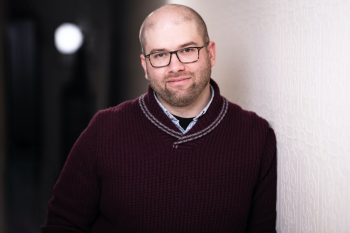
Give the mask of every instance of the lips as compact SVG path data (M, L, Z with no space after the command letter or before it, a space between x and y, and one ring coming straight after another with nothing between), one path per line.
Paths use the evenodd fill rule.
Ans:
M191 78L187 76L185 77L180 77L168 79L167 82L174 83L184 81L189 79Z
M191 75L186 73L178 73L167 77L167 82L172 83L174 83L184 81L190 79L191 79Z

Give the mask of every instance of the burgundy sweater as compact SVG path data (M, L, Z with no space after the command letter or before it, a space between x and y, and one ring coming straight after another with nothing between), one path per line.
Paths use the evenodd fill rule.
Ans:
M191 130L183 135L163 112L156 101L151 89L144 95L138 98L99 112L95 115L86 129L75 143L53 190L53 195L49 203L47 221L42 228L43 233L73 232L124 233L212 233L275 232L276 206L276 143L274 133L266 121L255 114L244 110L222 97L215 82L211 81L215 91L215 96L206 114L202 116Z

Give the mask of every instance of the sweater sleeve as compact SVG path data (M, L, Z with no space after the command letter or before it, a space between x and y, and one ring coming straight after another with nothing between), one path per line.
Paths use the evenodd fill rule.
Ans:
M252 233L276 233L276 209L277 175L276 143L276 138L273 130L269 127L268 131L265 144L263 151L261 164L258 182L255 188L252 202L252 206L248 225L247 232Z
M68 156L64 166L54 187L52 195L48 205L48 210L46 222L41 229L42 233L56 233L74 232L76 233L89 232L91 226L96 218L98 211L99 189L96 167L96 138L97 130L96 121L97 115L91 121L86 129L82 133L73 146Z

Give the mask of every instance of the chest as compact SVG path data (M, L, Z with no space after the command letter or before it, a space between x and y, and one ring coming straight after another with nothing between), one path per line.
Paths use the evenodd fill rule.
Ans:
M104 155L107 159L100 160L101 182L101 209L106 215L121 218L125 216L136 216L139 220L164 218L165 222L175 218L185 222L188 220L182 218L184 213L198 217L204 221L215 218L226 218L223 216L234 216L238 220L247 216L252 195L258 171L259 164L256 153L243 143L239 141L224 145L212 140L209 136L189 143L180 144L176 149L172 146L176 139L172 138L158 138L162 143L150 143L154 140L139 139L130 149L120 149L115 143L114 153Z

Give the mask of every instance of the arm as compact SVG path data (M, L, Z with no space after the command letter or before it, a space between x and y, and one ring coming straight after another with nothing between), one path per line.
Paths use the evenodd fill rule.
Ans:
M96 166L96 127L96 118L95 116L88 126L75 143L69 155L53 190L53 194L49 202L47 218L45 225L41 229L42 233L74 232L76 233L89 232L91 226L96 218L98 211L99 190Z
M254 195L252 201L252 206L250 214L249 222L247 228L247 233L276 233L275 224L276 226L276 198L277 176L277 170L276 147L276 139L273 130L269 127L262 157L259 176L257 184L254 191Z

